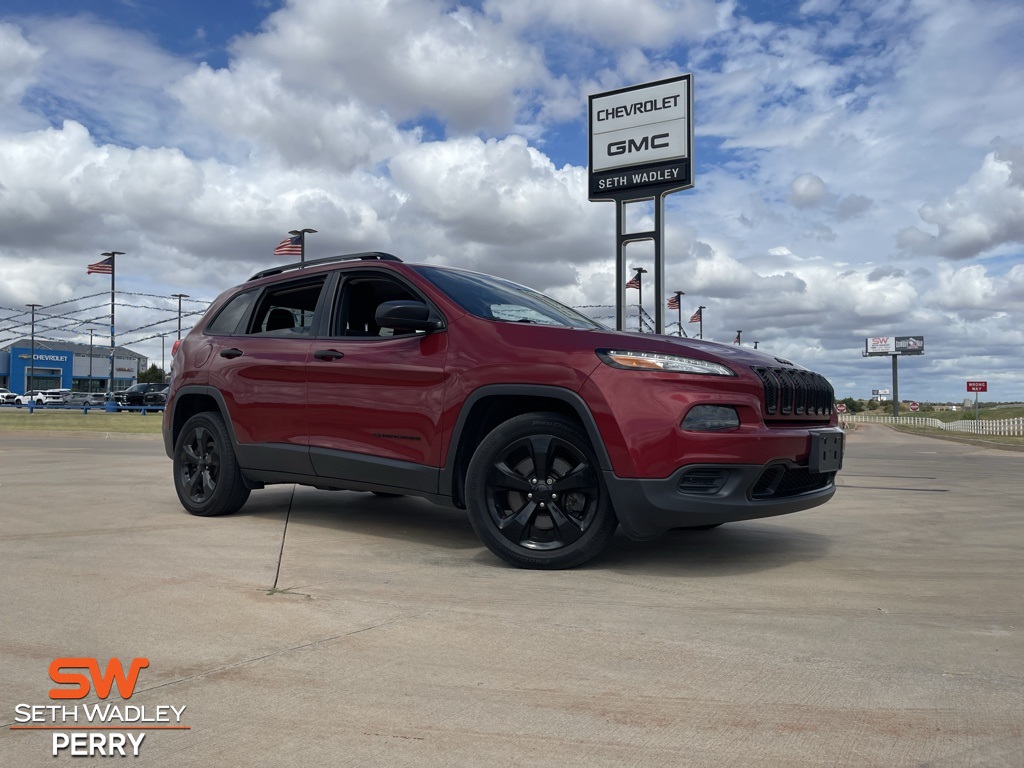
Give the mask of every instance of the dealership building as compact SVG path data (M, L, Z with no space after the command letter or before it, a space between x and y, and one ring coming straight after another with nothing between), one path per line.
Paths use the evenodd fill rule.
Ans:
M61 388L82 391L107 392L110 373L109 347L69 342L56 342L36 340L34 344L34 369L32 339L22 338L0 347L0 386L20 394L30 389L52 389ZM114 391L123 390L137 382L139 373L149 367L147 358L123 347L116 347L114 365Z

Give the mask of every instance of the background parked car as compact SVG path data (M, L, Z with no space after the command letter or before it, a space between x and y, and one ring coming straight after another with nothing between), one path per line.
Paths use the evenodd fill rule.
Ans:
M106 394L95 392L91 393L85 392L73 392L68 396L67 404L71 406L103 406L106 401Z
M163 407L166 403L168 388L169 387L165 386L161 389L153 390L144 394L143 403L146 406L159 407Z
M43 405L43 390L29 390L22 394L17 396L15 400L15 404L20 405L26 405L33 403L39 405Z
M140 406L144 405L144 398L146 393L166 388L166 385L161 383L139 383L130 387L125 390L113 393L115 401L119 407L130 406Z
M17 397L17 394L5 388L0 388L0 403L7 404L14 404Z
M44 405L65 405L70 397L71 389L50 389L42 392L42 400Z

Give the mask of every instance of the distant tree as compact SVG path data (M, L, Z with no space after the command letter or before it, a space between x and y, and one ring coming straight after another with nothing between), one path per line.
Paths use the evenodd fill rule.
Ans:
M153 363L146 371L142 372L138 375L138 383L162 383L165 377L163 371Z

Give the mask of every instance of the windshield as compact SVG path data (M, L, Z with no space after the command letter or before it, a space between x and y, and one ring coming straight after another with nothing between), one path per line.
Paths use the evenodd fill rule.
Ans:
M594 320L530 288L499 278L482 274L437 267L416 267L417 272L446 294L468 312L478 317L491 320L594 329L602 327Z

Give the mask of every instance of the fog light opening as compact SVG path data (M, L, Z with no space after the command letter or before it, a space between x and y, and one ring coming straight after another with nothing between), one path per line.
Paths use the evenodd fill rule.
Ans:
M704 468L696 468L686 471L679 479L678 490L683 493L707 495L718 493L725 485L731 473L726 469Z
M687 413L681 424L682 429L692 431L719 431L737 428L741 425L738 414L735 407L715 405L697 405Z

